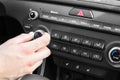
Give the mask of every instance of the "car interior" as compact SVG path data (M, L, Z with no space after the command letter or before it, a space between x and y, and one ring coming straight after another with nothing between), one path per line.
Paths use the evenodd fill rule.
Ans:
M30 78L26 80L80 80L120 80L120 1L118 0L0 0L0 44L4 43L5 41L18 35L22 33L36 32L36 36L37 34L38 36L37 31L42 30L42 31L47 32L51 35L51 41L49 45L48 46L51 51L51 55L46 59L43 61L42 65L37 68L34 72L33 74L38 75L37 79L33 76L29 77Z

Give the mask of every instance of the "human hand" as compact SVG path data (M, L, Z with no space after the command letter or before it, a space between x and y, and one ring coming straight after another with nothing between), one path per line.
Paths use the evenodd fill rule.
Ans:
M36 39L31 41L32 37L33 39L34 33L30 32L32 33L26 34L22 34L5 42L5 43L0 46L0 79L11 79L13 80L22 76L26 74L29 74L33 72L42 62L42 60L50 55L50 51L46 46L49 44L50 40L50 35L48 33L44 33L42 37Z

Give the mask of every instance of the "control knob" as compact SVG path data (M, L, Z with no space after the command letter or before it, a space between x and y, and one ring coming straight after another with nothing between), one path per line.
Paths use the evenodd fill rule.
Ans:
M42 30L36 30L34 33L34 39L41 37L44 33L44 31Z
M30 9L29 18L29 20L34 20L38 18L39 14L37 11Z
M109 60L113 63L120 63L120 47L114 47L110 49L108 56L109 56Z

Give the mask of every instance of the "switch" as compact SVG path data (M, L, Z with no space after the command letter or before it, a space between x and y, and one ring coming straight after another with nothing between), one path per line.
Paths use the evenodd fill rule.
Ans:
M101 42L97 42L97 41L93 43L93 47L100 49L104 49L105 45L105 44Z
M94 54L96 53L92 54L92 58L93 60L102 61L102 56L98 54Z
M84 14L83 10L80 9L77 15L78 16L83 17L84 15Z
M66 52L70 51L69 50L69 47L67 46L62 46L61 49L61 51Z
M61 38L61 34L57 31L53 31L51 36L53 37L51 38L60 39Z
M79 49L77 48L71 48L71 54L78 55L79 55Z
M68 34L63 34L61 40L70 41L70 35Z
M79 36L73 36L71 40L71 42L79 44L82 40Z
M77 8L73 8L69 13L69 15L75 16L88 18L93 19L93 14L91 10L83 9Z
M90 52L83 51L81 54L81 56L86 58L90 58L91 54Z
M57 50L59 50L61 46L61 45L55 42L51 42L50 44L50 48Z

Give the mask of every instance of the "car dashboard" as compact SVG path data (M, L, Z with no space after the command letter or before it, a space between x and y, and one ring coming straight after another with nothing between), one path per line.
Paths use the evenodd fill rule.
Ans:
M119 1L107 0L65 0L67 1L61 0L15 0L11 1L7 0L1 0L1 2L4 6L6 10L6 11L5 15L1 15L5 17L3 19L1 16L1 21L5 20L4 21L5 24L7 23L9 25L2 25L3 26L8 26L4 32L3 30L2 36L7 35L12 35L9 37L5 38L5 40L19 34L23 32L28 33L32 31L34 32L38 30L42 30L49 33L51 36L51 41L49 45L48 46L50 49L52 54L48 59L47 57L46 61L33 73L42 75L47 77L51 80L119 80L120 70L120 13L120 6L119 8L120 3Z

